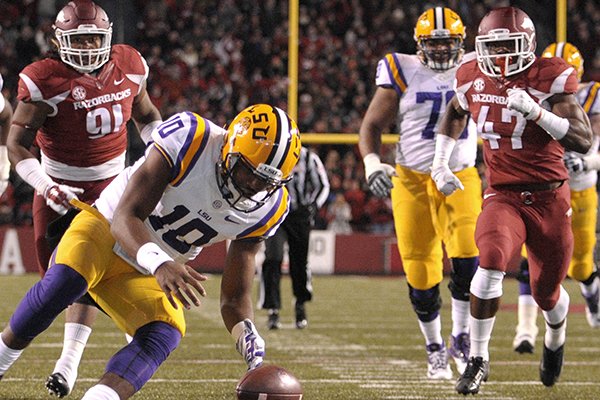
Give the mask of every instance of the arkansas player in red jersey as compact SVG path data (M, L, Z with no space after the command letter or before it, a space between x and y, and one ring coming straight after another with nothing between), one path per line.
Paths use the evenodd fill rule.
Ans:
M161 122L160 113L150 100L146 87L148 67L142 56L132 47L125 45L111 45L112 25L105 11L90 0L76 0L68 3L58 14L54 25L57 54L28 65L20 74L17 105L8 139L9 157L19 175L36 190L33 205L35 244L40 273L44 275L52 251L46 239L48 223L68 211L70 199L77 198L91 204L113 178L125 167L125 156L127 145L127 122L133 117L144 141L148 141L152 129ZM71 392L76 379L78 365L97 313L96 308L83 301L72 305L67 311L63 353L47 383L48 391L61 397ZM41 151L41 161L34 157L30 149L35 142Z
M456 390L461 394L478 393L482 381L487 380L489 369L489 342L502 291L502 281L508 264L525 243L529 255L532 295L542 310L546 323L543 354L540 369L540 379L545 386L552 386L559 377L562 367L569 296L560 283L566 276L573 247L568 174L563 162L564 149L586 153L591 145L592 133L588 118L574 96L578 85L576 71L562 59L537 58L534 53L536 42L533 21L522 11L511 6L490 11L481 21L475 41L477 59L462 65L457 71L455 83L456 95L447 108L436 139L436 152L432 169L432 176L439 190L448 196L463 185L448 167L448 159L470 113L484 142L484 158L488 188L485 193L482 211L478 219L475 236L480 253L480 265L472 281L470 291L470 314L471 353L467 367L456 383Z

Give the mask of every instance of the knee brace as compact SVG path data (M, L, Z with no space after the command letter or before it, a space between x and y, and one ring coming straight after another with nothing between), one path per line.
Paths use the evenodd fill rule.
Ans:
M36 283L26 294L11 317L9 326L18 338L31 340L46 329L61 312L87 291L87 282L78 272L62 264L57 264L48 270L43 279Z
M471 282L471 293L475 296L481 299L486 300L498 298L502 296L502 281L504 276L503 272L495 270L489 270L479 267L476 272Z
M591 285L598 274L598 271L596 270L595 269L592 273L586 280L580 282L583 284L587 286Z
M479 264L479 257L473 257L471 258L455 258L451 259L451 267L450 280L448 287L453 298L462 301L469 301L470 287L471 281Z
M419 320L423 322L430 322L438 316L442 303L439 291L439 284L427 290L421 290L415 289L408 284L407 283L409 290L409 297L414 310Z
M134 387L136 392L148 381L173 350L177 347L181 339L181 333L174 327L166 323L157 321L145 325L137 330L132 341L113 356L107 364L105 372L110 372L115 374L126 380Z

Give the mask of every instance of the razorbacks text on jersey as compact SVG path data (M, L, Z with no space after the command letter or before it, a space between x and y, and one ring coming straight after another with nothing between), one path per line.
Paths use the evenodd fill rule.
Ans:
M454 95L453 82L457 67L451 68L444 72L435 71L423 65L417 56L398 53L390 53L380 60L377 69L376 84L381 87L394 88L400 99L397 122L400 136L397 145L395 163L422 173L429 173L432 164L435 147L435 135L437 131L439 121L444 112L447 105ZM466 128L458 140L449 162L451 170L458 171L475 165L477 146L477 136L470 134Z
M183 112L173 116L159 126L152 134L153 143L146 151L160 151L172 168L172 180L154 210L145 222L155 242L177 262L185 262L196 257L204 246L223 241L250 238L264 238L272 236L287 214L289 206L289 199L287 189L283 187L270 197L263 206L250 213L235 210L224 200L218 186L216 165L221 159L221 149L226 131L205 118L190 112ZM102 193L95 204L99 211L110 221L129 179L143 161L144 157L120 173ZM116 244L115 252L143 273L147 273Z
M600 114L600 83L592 81L590 82L580 83L576 96L578 101L581 105L588 116ZM598 174L596 170L592 170L574 174L570 174L569 183L572 190L580 191L596 185ZM582 154L575 152L570 152L579 157L582 157L593 154L599 151L600 147L600 137L594 133L591 149L586 154Z
M18 90L18 99L22 101L40 101L50 106L53 110L38 132L36 139L42 153L42 167L52 177L73 181L84 181L104 179L114 176L125 167L125 153L127 146L127 135L126 122L130 119L135 96L141 91L148 75L148 67L143 57L132 47L125 45L113 45L110 60L102 67L97 76L82 74L69 67L59 60L48 58L30 64L21 72Z
M560 58L539 58L523 73L504 81L486 76L480 70L476 61L470 61L461 65L457 71L455 87L458 99L462 108L469 111L477 126L478 133L484 140L484 161L486 165L486 175L489 185L524 184L566 180L568 176L563 160L564 148L533 121L527 121L520 113L507 109L507 88L524 88L533 98L540 101L542 106L548 108L544 101L553 95L562 93L573 94L577 88L577 77L574 69Z

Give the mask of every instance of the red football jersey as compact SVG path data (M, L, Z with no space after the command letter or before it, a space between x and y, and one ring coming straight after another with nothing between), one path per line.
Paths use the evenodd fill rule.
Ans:
M526 120L521 114L507 108L507 88L521 88L526 90L533 98L544 106L544 101L555 94L571 94L576 92L578 83L575 70L560 58L539 58L524 72L508 79L497 79L486 76L479 69L476 60L465 63L456 71L456 90L461 106L470 112L477 125L478 133L484 141L484 160L486 167L486 177L490 186L509 184L525 184L558 181L568 179L568 173L563 162L564 148L546 132L534 122Z
M126 150L127 144L126 123L130 119L135 96L139 93L148 75L148 67L142 56L132 47L125 45L113 45L110 60L104 65L96 76L80 73L69 67L59 60L48 58L31 64L24 68L20 75L18 90L18 99L22 101L43 101L54 109L38 132L36 140L44 155L54 161L74 167L91 167L103 164L123 154Z

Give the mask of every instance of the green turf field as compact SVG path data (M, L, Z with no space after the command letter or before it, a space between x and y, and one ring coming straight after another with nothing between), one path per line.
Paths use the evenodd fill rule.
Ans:
M265 330L266 316L261 310L256 314L257 325L267 343L267 362L283 366L293 372L303 383L305 399L333 400L408 399L461 399L453 390L454 382L430 382L425 377L426 366L423 340L408 300L405 280L398 278L339 276L316 276L314 280L315 300L308 305L309 326L304 332L294 329L288 277L281 283L284 290L283 330L271 331ZM483 399L600 399L600 331L589 328L585 320L581 297L574 281L565 282L572 299L564 368L561 380L554 388L546 388L537 380L541 341L539 335L535 355L520 355L512 351L511 346L516 318L516 280L507 277L503 306L496 323L491 344L491 376L477 397ZM237 381L245 371L245 367L221 321L218 306L219 276L213 276L206 284L208 295L201 308L188 312L188 334L174 353L134 399L214 400L219 399L235 399L234 389ZM0 383L0 400L49 399L43 387L44 378L50 373L62 347L62 316L49 330L40 336L7 373ZM123 336L106 316L102 316L97 323L80 367L78 384L69 398L78 399L101 375L107 359L126 342ZM28 287L37 280L36 274L18 277L0 275L0 318L3 326ZM444 287L443 323L445 336L450 332L449 292Z

